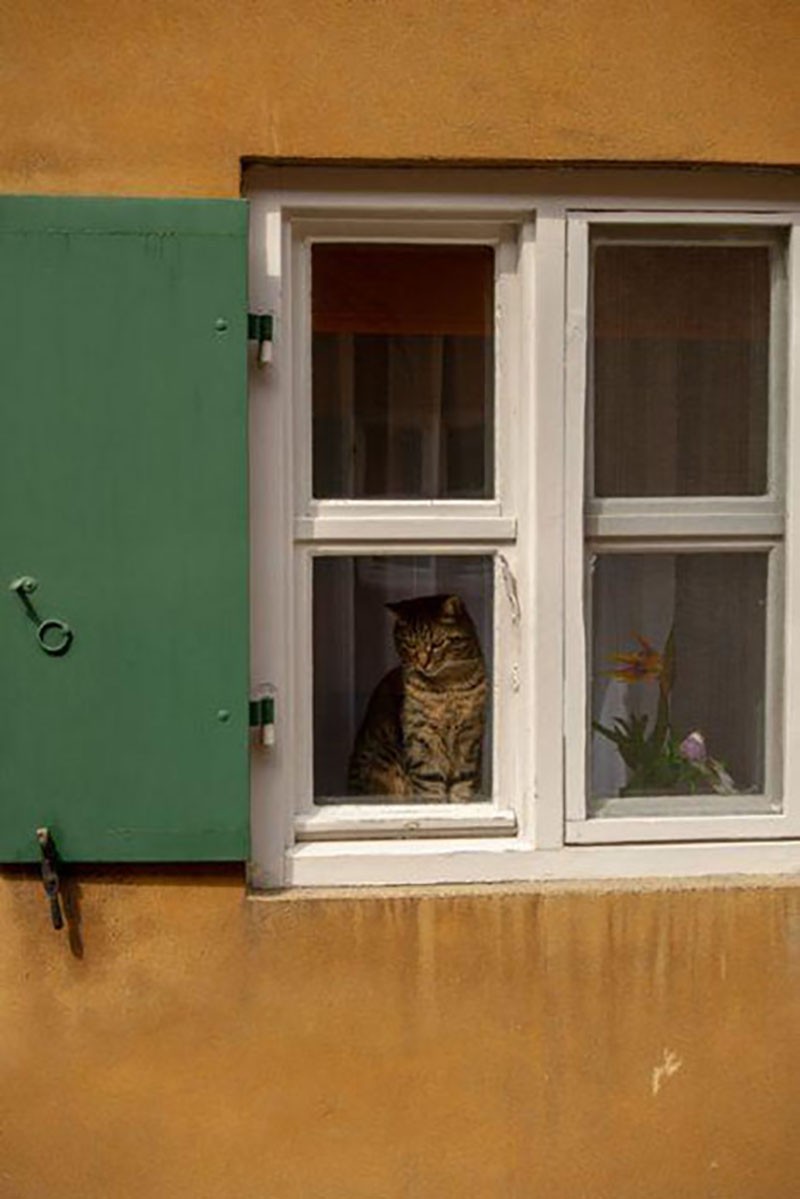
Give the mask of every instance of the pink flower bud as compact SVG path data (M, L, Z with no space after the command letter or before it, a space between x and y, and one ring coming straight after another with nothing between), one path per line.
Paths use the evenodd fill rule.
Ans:
M702 762L706 760L707 756L707 751L705 741L703 735L698 731L691 731L681 743L679 749L683 757L692 762Z

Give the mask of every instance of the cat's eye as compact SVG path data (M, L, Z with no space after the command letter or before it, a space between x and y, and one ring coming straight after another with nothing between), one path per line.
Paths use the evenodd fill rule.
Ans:
M318 243L311 250L313 459L313 495L318 498L481 499L494 495L494 254L491 246L366 243Z

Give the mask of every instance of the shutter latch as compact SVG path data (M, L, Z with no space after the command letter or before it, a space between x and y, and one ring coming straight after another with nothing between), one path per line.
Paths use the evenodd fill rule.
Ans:
M273 354L273 336L274 322L272 313L248 313L248 341L257 341L257 361L261 364L267 364L272 362Z
M49 905L51 921L54 929L59 930L63 927L64 921L59 898L60 882L58 872L58 856L50 829L46 827L36 829L36 837L39 844L42 857L41 864L42 880Z
M259 744L270 749L275 743L275 699L273 690L268 687L262 687L257 689L255 697L249 700L249 727L256 730Z

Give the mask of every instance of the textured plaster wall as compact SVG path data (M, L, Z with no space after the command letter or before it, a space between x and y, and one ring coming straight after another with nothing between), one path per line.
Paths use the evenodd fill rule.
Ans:
M51 931L39 883L16 874L0 882L0 1063L0 1197L10 1199L402 1199L793 1199L798 1194L800 1147L794 1126L800 1098L800 888L632 893L543 892L248 902L235 873L143 875L131 872L79 880L83 957L72 955L66 935Z
M131 870L80 877L74 893L82 922L72 938L52 932L38 881L12 871L0 883L0 1199L464 1199L794 1199L800 1175L800 1145L792 1127L800 1084L800 888L606 894L531 892L252 902L235 872L151 874ZM800 162L798 41L800 8L795 0L621 0L611 6L591 0L270 0L74 1L49 4L5 4L0 25L0 191L170 195L237 195L242 156L354 159L707 161L783 164Z
M137 194L236 195L242 156L387 159L696 161L786 164L800 162L800 72L797 68L800 16L798 0L614 0L364 0L72 0L53 4L5 3L0 26L0 190Z

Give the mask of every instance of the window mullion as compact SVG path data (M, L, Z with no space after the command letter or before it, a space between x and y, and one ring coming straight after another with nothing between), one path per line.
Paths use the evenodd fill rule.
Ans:
M631 537L649 539L687 537L708 538L779 538L784 534L785 520L782 503L766 498L738 498L731 499L657 499L593 500L586 505L585 534L591 539Z
M321 517L299 517L293 526L296 543L308 542L331 546L344 543L395 544L413 543L417 544L482 543L486 545L514 544L517 534L516 518L476 515L414 517L400 515L360 516L332 515Z
M800 546L797 529L797 517L800 511L800 373L800 221L793 228L790 236L787 259L788 290L786 408L786 503L788 519L785 557L785 615L782 625L784 639L781 650L784 697L783 718L780 729L784 775L783 782L787 811L794 829L800 827L800 738L797 733L800 722L800 641L797 634L800 629Z

